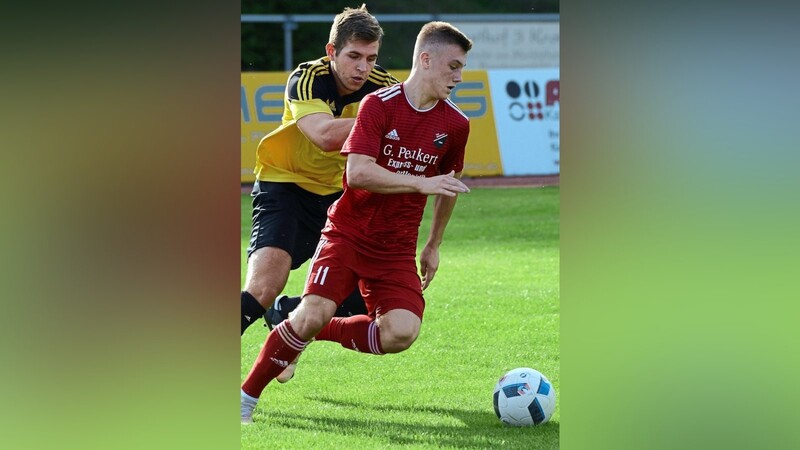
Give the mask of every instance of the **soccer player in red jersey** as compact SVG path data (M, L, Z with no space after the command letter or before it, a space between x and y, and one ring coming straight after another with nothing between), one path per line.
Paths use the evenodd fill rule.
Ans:
M376 63L383 35L382 27L363 4L359 9L347 8L333 18L324 58L302 63L289 75L284 97L284 111L280 127L262 139L257 147L256 180L253 189L252 231L247 253L247 275L241 294L241 334L263 314L267 320L274 317L282 305L288 311L291 302L284 296L276 297L284 289L291 270L298 268L312 257L327 219L327 209L342 193L346 156L339 154L343 144L354 124L358 105L365 95L399 82ZM367 310L360 294L356 288L335 315L348 316ZM294 375L295 362L291 362L278 379L279 383L287 381Z
M425 304L422 292L433 280L439 265L439 248L458 195L470 191L460 180L469 130L468 117L447 97L460 81L472 41L456 28L446 22L432 22L423 26L416 40L411 74L404 83L381 89L363 98L354 126L340 152L347 157L343 194L328 210L328 219L308 273L303 299L294 313L271 331L242 387L242 423L251 422L253 409L264 388L302 351L311 339L334 341L349 349L372 354L398 353L408 349L418 336ZM430 233L419 258L419 275L416 262L416 246L419 228L428 195L436 195ZM366 303L368 314L334 318L337 307L358 286Z

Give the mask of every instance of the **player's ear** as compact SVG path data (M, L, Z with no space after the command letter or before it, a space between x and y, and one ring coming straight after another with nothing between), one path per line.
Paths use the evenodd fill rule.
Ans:
M421 51L419 59L420 58L421 67L425 69L429 69L430 67L430 54L427 52L422 52Z
M335 48L333 43L327 43L325 47L326 51L326 55L330 58L329 59L333 60L335 56Z

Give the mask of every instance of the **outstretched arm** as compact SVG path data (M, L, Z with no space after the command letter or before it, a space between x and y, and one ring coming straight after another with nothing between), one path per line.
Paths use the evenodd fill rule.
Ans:
M454 172L444 175L440 175L433 177L419 177L394 173L377 164L374 157L353 153L349 153L347 159L347 165L346 172L348 185L353 188L363 189L373 192L385 194L402 193L419 193L429 195L438 195L454 197L459 193L469 192L468 188L456 177Z
M457 200L457 196L443 196L441 195L436 197L434 205L432 221L429 236L425 246L420 254L420 272L422 276L422 286L423 290L429 286L435 275L438 269L439 263L439 247L442 242L445 229L448 223ZM462 173L453 174L455 178L460 178Z

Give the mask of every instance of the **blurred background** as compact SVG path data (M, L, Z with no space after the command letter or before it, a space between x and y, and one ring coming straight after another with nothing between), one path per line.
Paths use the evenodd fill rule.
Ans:
M411 0L402 2L382 0L365 1L369 11L380 21L385 33L385 42L390 44L381 49L379 64L388 69L409 69L414 42L419 29L426 19L404 22L391 22L382 16L400 14L422 15L427 14L509 14L520 15L559 14L559 0L542 0L530 1L520 0L494 1L445 0L433 2L428 0ZM293 35L296 44L292 53L294 64L318 58L323 54L333 16L339 13L346 7L357 8L363 2L338 0L334 1L312 0L299 2L285 0L268 2L252 0L242 0L242 16L279 14L329 16L327 21L312 23L298 23ZM283 53L284 27L282 23L257 23L242 19L242 71L264 71L285 70Z

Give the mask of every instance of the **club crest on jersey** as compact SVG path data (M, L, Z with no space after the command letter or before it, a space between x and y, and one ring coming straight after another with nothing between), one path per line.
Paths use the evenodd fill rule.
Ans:
M435 137L433 141L434 143L437 148L441 148L444 144L446 140L448 135L445 133L436 133Z

